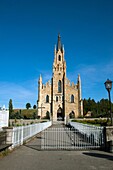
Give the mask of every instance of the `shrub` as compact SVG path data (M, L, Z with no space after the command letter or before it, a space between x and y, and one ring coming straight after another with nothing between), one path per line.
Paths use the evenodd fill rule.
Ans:
M105 126L110 125L110 121L108 121L105 119L98 119L90 120L92 119L88 120L83 120L85 119L81 120L72 120L73 122L77 122L87 124L92 124L98 126L96 125L101 126Z

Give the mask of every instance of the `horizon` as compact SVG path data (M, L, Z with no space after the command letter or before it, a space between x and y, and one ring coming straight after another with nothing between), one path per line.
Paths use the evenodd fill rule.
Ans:
M44 84L52 78L52 67L54 59L54 47L57 43L57 39L59 32L61 37L61 41L64 45L65 53L65 57L67 68L66 70L68 79L76 84L78 73L81 77L82 91L82 99L86 99L90 98L95 100L96 102L101 100L103 98L108 100L108 94L103 83L108 79L113 80L113 0L94 0L96 1L85 0L75 1L71 0L63 1L58 0L56 4L51 0L38 2L35 0L30 1L22 0L18 1L12 0L10 1L6 0L4 1L0 1L0 56L1 65L0 66L0 106L5 105L8 109L9 100L12 99L14 109L21 109L26 107L26 103L31 103L32 107L37 104L38 94L38 79L41 73ZM113 102L113 88L111 91L111 99Z

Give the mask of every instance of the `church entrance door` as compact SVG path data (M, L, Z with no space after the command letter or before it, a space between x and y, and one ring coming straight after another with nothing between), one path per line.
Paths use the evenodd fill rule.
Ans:
M59 109L57 111L57 119L58 121L62 121L63 119L63 112L61 107L59 107Z

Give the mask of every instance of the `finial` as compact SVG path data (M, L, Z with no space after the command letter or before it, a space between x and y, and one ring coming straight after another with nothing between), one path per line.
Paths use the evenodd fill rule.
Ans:
M56 44L54 50L56 51Z
M57 49L57 51L60 50L62 51L62 47L60 34L59 32L58 36Z
M42 81L42 77L40 73L39 82Z

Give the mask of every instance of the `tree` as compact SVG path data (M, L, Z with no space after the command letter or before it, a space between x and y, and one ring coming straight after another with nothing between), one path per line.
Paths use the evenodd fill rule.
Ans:
M27 103L26 106L27 109L31 108L31 104L29 103Z
M99 103L100 107L100 115L102 116L105 115L103 116L108 116L109 107L109 103L108 99L101 99Z
M34 104L33 109L36 109L36 105L35 106Z
M37 117L37 113L35 112L33 112L33 119L36 119Z
M90 99L84 99L83 102L83 106L84 116L89 112L87 111L91 111L92 115L92 117L106 117L110 116L108 110L109 112L109 103L108 99L101 99L101 100L97 102L96 103L94 99L88 98ZM113 103L111 103L112 105L112 112L113 110Z
M12 117L13 109L12 99L10 99L9 102L9 117L11 118Z

